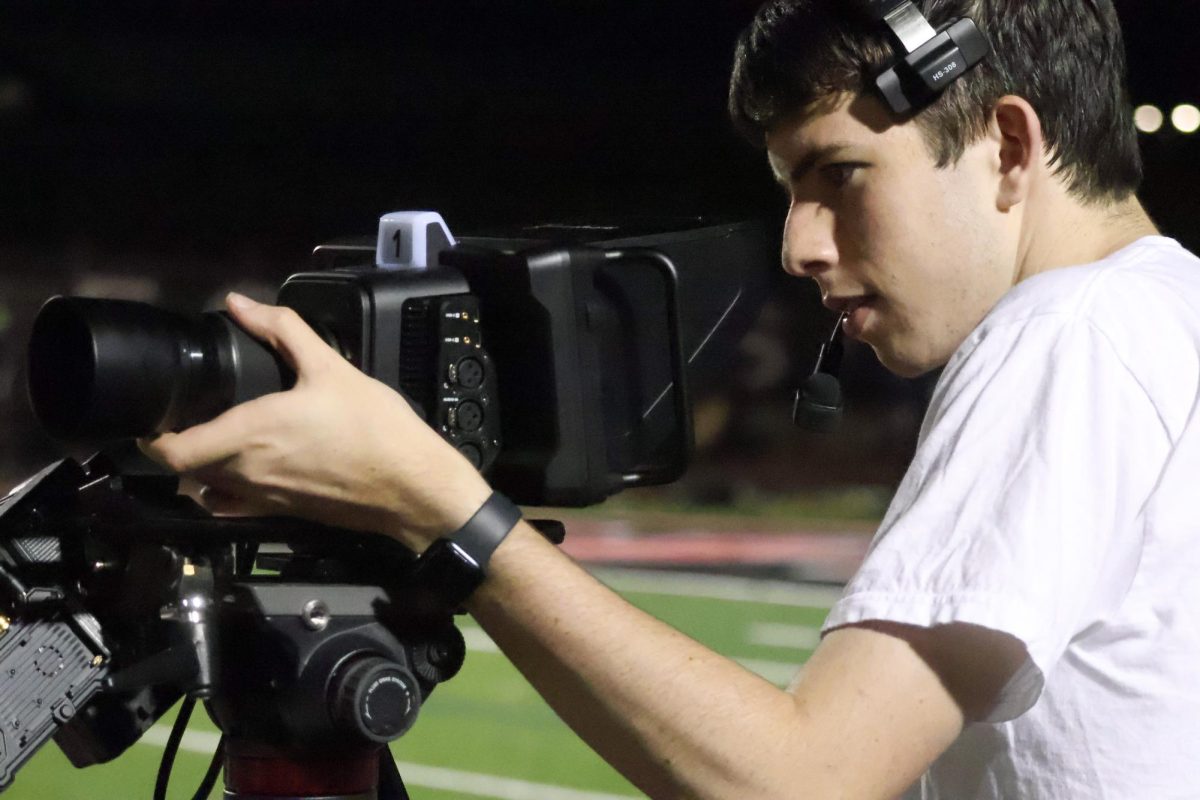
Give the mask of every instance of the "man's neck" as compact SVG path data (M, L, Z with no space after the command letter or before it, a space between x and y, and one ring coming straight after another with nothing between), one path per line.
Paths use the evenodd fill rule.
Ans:
M1045 212L1037 214L1023 243L1016 282L1053 269L1090 263L1101 260L1124 248L1143 237L1158 235L1159 231L1137 198L1132 196L1116 203L1096 204L1083 204L1064 196L1054 198Z

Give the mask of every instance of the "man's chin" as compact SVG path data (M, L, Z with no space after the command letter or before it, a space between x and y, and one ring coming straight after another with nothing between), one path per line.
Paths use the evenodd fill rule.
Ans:
M943 366L945 362L927 357L919 358L895 351L894 349L871 345L878 359L885 369L901 378L914 379L926 374Z

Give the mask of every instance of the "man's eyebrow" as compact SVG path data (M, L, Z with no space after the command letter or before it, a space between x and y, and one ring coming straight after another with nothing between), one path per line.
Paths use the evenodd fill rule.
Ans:
M852 148L853 144L849 142L834 142L810 149L794 164L785 176L774 170L773 171L776 181L785 187L799 183L818 163L835 157L845 150Z

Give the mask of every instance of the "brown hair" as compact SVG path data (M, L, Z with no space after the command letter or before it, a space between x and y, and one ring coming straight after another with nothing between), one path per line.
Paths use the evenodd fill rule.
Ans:
M955 17L971 16L991 43L993 52L982 63L914 117L939 168L957 162L967 146L984 135L994 103L1005 94L1020 95L1038 112L1055 169L1073 195L1085 201L1122 200L1137 190L1142 178L1142 166L1126 80L1126 57L1121 29L1111 0L915 0L935 27ZM843 93L858 94L873 88L874 77L897 59L884 26L854 12L854 0L769 0L738 40L729 96L729 111L737 127L753 142L762 145L766 133L780 123Z

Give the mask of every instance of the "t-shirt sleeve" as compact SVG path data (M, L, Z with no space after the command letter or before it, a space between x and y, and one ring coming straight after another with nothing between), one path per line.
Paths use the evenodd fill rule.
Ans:
M1168 442L1165 428L1145 392L1101 331L1084 319L1065 314L1048 314L975 333L948 364L931 403L915 456L861 568L825 621L825 631L874 619L924 626L966 622L1009 634L1024 642L1029 660L1008 685L989 721L1011 720L1034 706L1050 671L1076 635L1114 609L1130 587L1142 544L1137 514L1151 491Z

